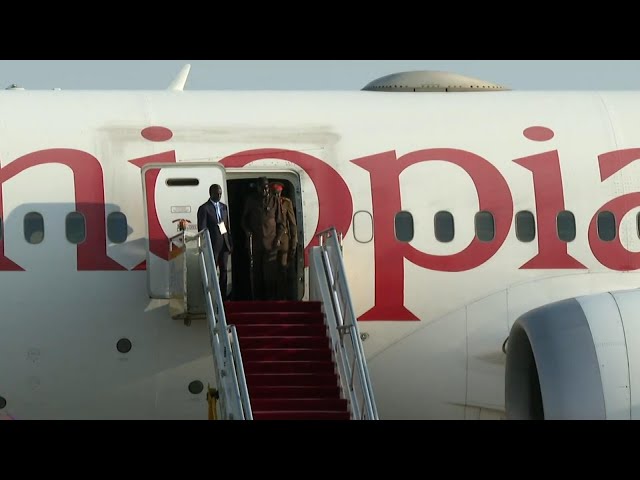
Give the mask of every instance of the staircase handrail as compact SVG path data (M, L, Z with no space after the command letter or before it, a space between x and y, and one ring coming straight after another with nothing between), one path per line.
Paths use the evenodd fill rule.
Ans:
M343 260L342 247L342 236L337 233L334 226L318 234L327 283L330 294L329 302L333 311L337 327L329 329L332 336L339 335L340 339L332 338L332 343L340 345L336 354L342 357L338 363L347 371L339 373L348 376L348 389L354 417L366 420L379 420L378 413L366 360L348 284L346 280L346 272ZM354 361L350 365L345 343L345 338L350 339L354 357ZM356 376L362 396L362 406L355 391Z
M222 409L223 413L222 418L233 420L252 420L253 418L241 353L235 326L227 324L225 312L217 275L217 269L212 246L208 230L199 231L195 237L187 238L186 241L197 241L202 283L205 295L205 304L209 329L209 335L213 353L218 389L221 393Z

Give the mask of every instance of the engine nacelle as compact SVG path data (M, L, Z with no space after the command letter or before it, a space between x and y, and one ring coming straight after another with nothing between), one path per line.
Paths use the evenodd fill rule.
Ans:
M636 398L640 393L640 289L579 297L543 306L524 314L512 325L506 349L505 407L507 419L640 419L640 402L633 401L632 388L636 390Z

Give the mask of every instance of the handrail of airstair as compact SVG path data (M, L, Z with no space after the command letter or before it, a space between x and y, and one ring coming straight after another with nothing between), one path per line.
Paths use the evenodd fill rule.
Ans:
M195 237L187 238L186 241L197 240L200 267L204 292L210 339L214 356L218 389L221 393L220 403L223 414L220 418L232 420L253 420L246 378L236 330L234 325L227 325L223 302L217 276L217 270L210 238L207 229L199 232Z
M354 418L364 420L379 420L378 413L365 356L349 289L347 281L342 252L342 237L338 235L337 230L333 227L318 234L328 289L330 298L325 300L325 304L330 304L336 324L334 328L329 329L332 336L332 344L336 345L335 351L342 382L348 391ZM345 344L345 339L351 340ZM349 352L352 356L350 360ZM357 388L360 392L358 396Z
M235 368L238 373L238 380L242 404L244 412L244 420L253 420L252 409L250 404L250 400L243 362L240 350L239 338L237 332L236 325L228 325L227 330L231 338L231 343Z

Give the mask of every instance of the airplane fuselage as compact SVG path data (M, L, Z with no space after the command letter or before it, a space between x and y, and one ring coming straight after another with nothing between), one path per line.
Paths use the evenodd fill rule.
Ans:
M317 243L314 235L332 226L344 234L344 259L381 418L501 418L504 410L504 342L515 319L533 308L572 296L638 287L640 262L640 148L640 93L515 92L447 93L319 92L9 92L0 92L0 286L0 396L7 404L0 410L17 418L206 418L205 391L197 386L213 382L213 366L205 321L186 325L169 317L166 300L149 298L160 271L150 269L149 258L161 265L171 229L169 221L180 216L167 196L166 179L181 167L221 164L228 180L284 175L297 179L302 234L306 252ZM84 238L73 236L73 211L84 218ZM118 213L126 217L124 238L117 238ZM124 338L131 343L128 352L118 351Z

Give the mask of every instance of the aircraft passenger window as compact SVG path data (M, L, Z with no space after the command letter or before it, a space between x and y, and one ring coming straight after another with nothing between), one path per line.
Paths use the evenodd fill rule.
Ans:
M453 216L450 212L446 211L441 211L435 214L434 220L434 224L435 236L437 240L444 243L451 242L454 238L455 231L454 230L454 220Z
M518 239L522 242L530 242L534 240L536 234L535 217L531 212L527 211L519 211L516 216L516 235Z
M563 211L558 214L557 219L557 230L559 239L566 242L570 242L574 240L576 236L576 229L575 218L573 214L569 211Z
M598 235L601 240L609 242L614 240L616 237L616 224L615 217L613 213L608 211L603 211L598 214L597 225Z
M84 241L86 237L86 231L85 220L84 215L78 212L72 212L67 215L66 220L66 237L69 242L73 244L78 244Z
M26 241L31 244L38 244L42 242L44 238L44 223L42 215L36 212L31 212L26 214L24 218L24 233Z
M476 214L475 219L475 223L476 235L479 240L485 242L489 242L493 240L495 236L495 232L494 217L490 212L486 211L481 211Z
M372 241L373 237L373 218L370 212L364 211L359 211L354 214L353 221L353 234L356 241L360 243L368 243Z
M107 218L107 234L110 241L114 243L125 243L127 236L127 218L123 213L119 212L114 212L109 214Z
M395 217L395 235L398 241L405 242L409 242L413 239L414 235L414 226L412 214L408 212L399 212Z

